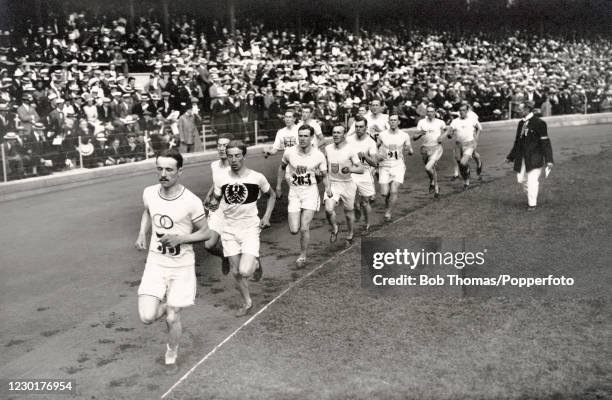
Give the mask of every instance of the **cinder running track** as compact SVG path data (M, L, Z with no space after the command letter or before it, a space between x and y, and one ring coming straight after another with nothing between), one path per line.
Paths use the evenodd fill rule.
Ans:
M196 362L244 321L233 316L239 297L230 280L220 274L218 260L200 256L198 299L195 306L184 311L185 338L181 347L179 371L175 376L167 376L162 365L165 331L163 322L145 327L138 321L136 310L136 292L146 256L133 248L142 211L142 189L157 182L152 173L1 203L0 212L3 221L0 238L3 248L0 254L0 343L1 347L0 378L69 378L77 380L79 398L96 399L120 398L157 398ZM313 257L305 269L296 270L294 262L298 252L298 237L289 235L286 223L286 201L284 197L277 205L273 218L273 226L262 234L262 248L265 264L264 280L252 286L258 308L319 263L341 249L342 233L333 248L328 243L328 230L323 211L318 213L313 224ZM612 144L612 125L595 125L549 129L557 163L580 154L593 154ZM484 183L509 173L512 167L502 164L514 137L513 129L484 130L478 149L485 164ZM427 191L428 182L418 153L407 161L406 181L400 195L397 215L405 214L432 201ZM186 167L182 183L201 197L211 185L210 167L206 164ZM447 196L459 191L462 183L447 181L452 169L450 144L445 142L445 152L439 168L443 195ZM280 155L267 159L258 156L248 159L248 166L265 174L274 186ZM381 203L378 199L375 209L381 211ZM379 212L376 217L378 223L383 215Z

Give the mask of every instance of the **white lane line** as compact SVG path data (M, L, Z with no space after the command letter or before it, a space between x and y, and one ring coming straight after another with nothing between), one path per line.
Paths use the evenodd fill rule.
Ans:
M350 250L353 246L352 244L350 247L343 250L335 255L312 270L307 274L298 280L294 282L268 303L221 342L217 345L188 371L175 383L161 396L161 399L165 399L175 388L188 378L191 373L193 372L219 349L240 331L254 320L258 316L290 290L299 284L332 260Z

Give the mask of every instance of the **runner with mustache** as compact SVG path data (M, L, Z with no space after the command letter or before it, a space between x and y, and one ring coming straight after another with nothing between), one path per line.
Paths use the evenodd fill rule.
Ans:
M146 324L150 324L165 315L169 335L165 357L165 365L175 366L178 352L179 342L182 334L181 309L193 305L196 293L195 256L191 243L210 239L211 234L206 221L204 208L200 199L180 183L180 178L183 172L183 158L177 149L169 149L161 152L156 159L156 166L159 184L147 187L143 193L144 210L141 219L140 229L135 245L138 250L147 250L147 233L151 229L151 235L146 263L138 293L138 310L141 321Z

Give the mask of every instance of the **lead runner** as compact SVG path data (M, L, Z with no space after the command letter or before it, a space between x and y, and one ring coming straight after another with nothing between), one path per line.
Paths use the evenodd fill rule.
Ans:
M209 239L211 235L206 222L205 213L202 203L198 197L178 182L182 174L183 158L176 148L160 152L156 159L156 165L159 184L147 187L143 193L144 210L141 219L140 230L135 245L138 250L147 250L146 238L147 232L151 229L151 236L145 268L138 291L138 310L141 321L146 324L150 324L165 315L169 335L165 357L165 365L175 365L178 352L179 341L182 334L182 325L180 315L181 309L193 305L196 292L195 257L191 243Z

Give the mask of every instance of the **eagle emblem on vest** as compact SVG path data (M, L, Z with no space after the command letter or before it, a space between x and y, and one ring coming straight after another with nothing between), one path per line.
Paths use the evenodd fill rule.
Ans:
M226 200L228 204L243 204L247 198L248 194L248 189L244 184L240 183L236 183L232 184L228 184L225 189L224 194Z

